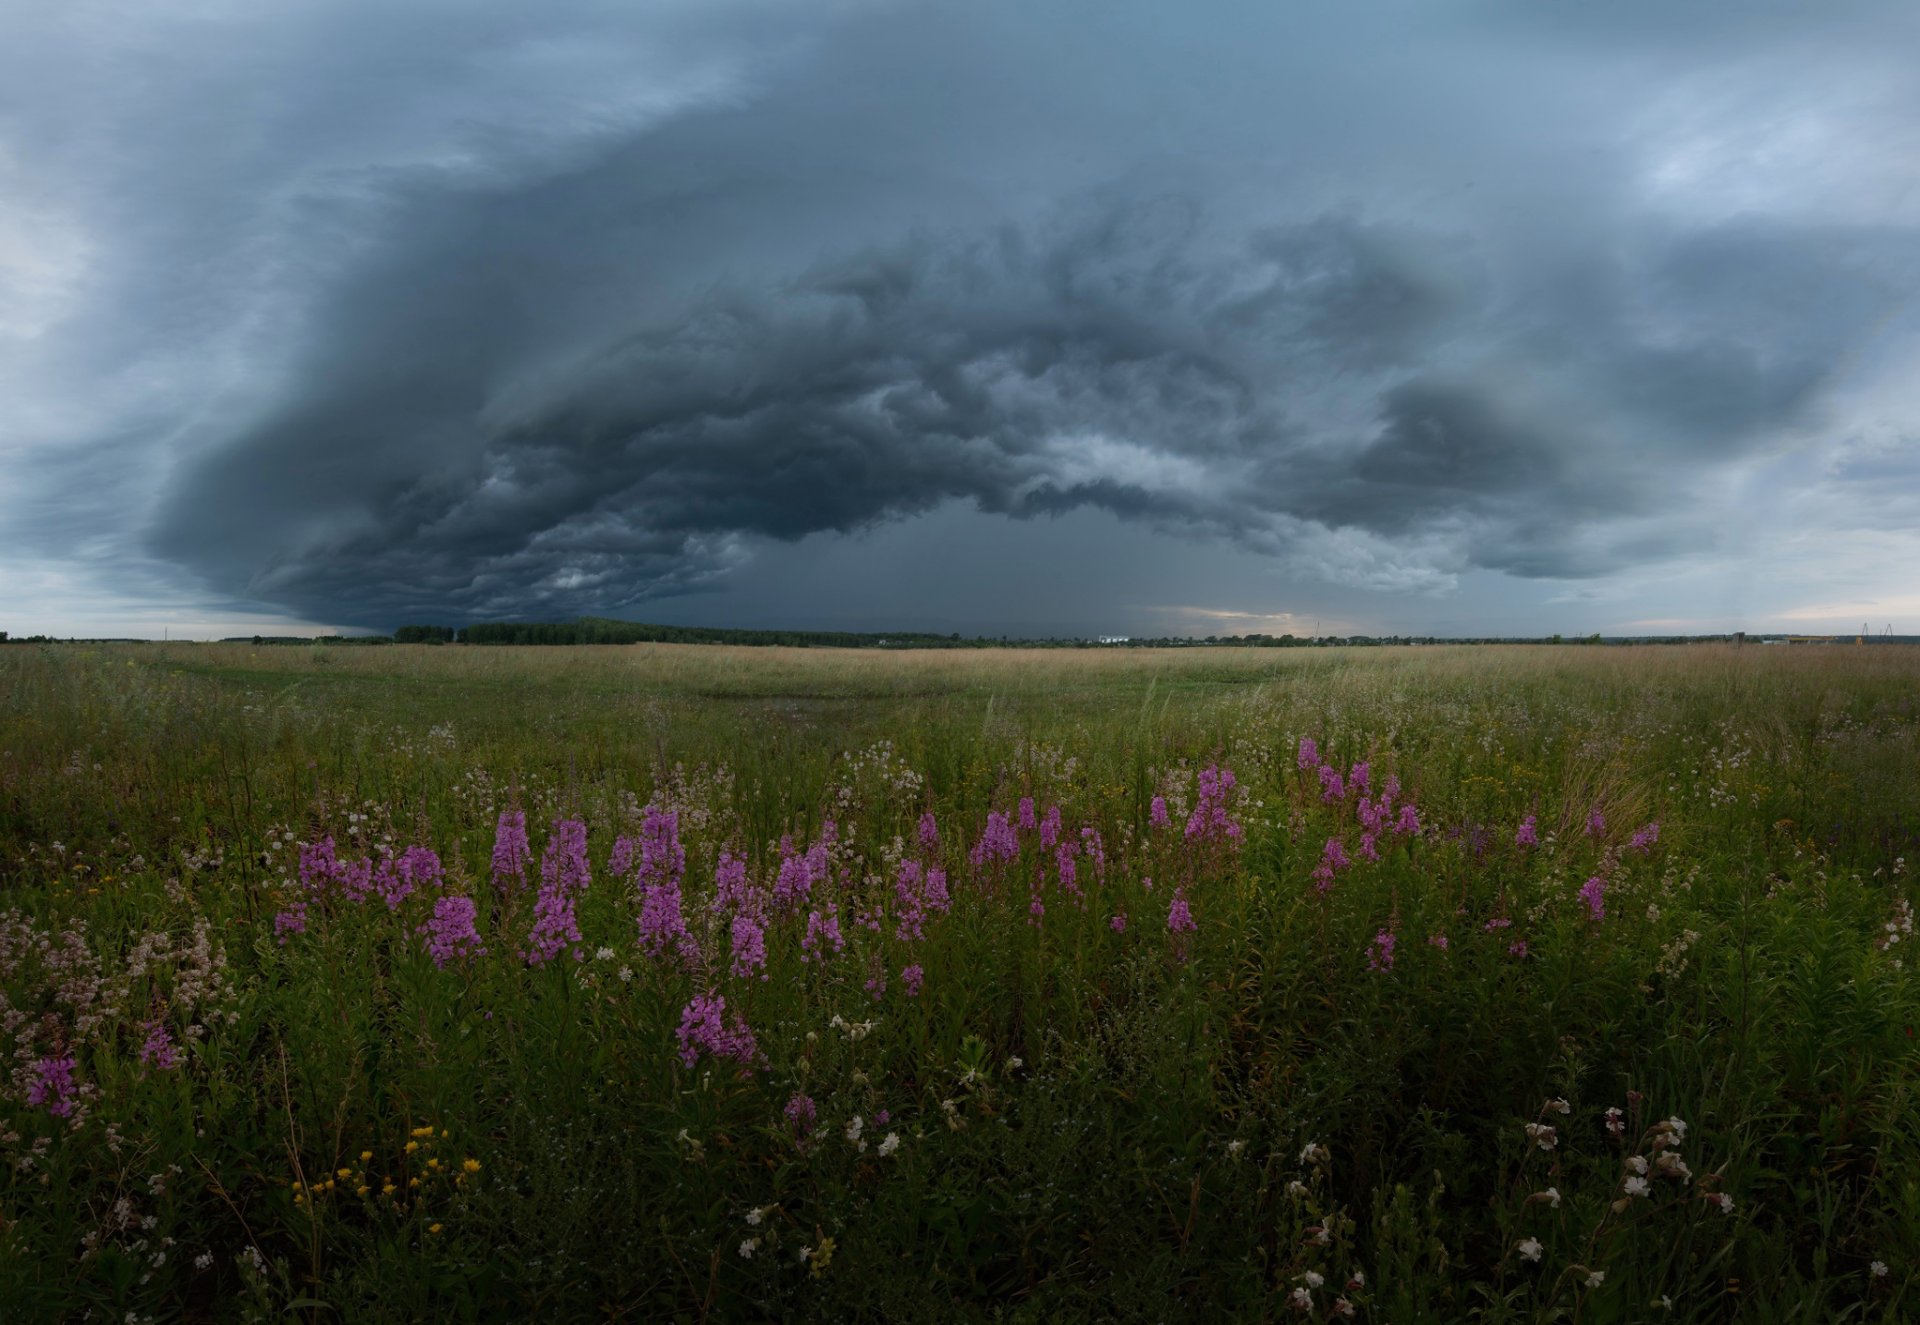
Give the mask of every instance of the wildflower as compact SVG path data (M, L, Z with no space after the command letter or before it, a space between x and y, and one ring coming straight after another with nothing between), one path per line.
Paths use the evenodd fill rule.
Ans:
M1735 1203L1731 1195L1723 1192L1707 1194L1706 1199L1717 1207L1723 1215L1730 1215L1733 1211Z
M1519 1241L1516 1245L1516 1249L1524 1260L1536 1263L1540 1260L1543 1248L1542 1242L1535 1238L1529 1237Z
M1633 1155L1626 1157L1624 1162L1627 1169L1634 1174L1644 1175L1649 1172L1649 1161L1643 1155Z
M1516 833L1515 842L1517 846L1526 847L1533 847L1539 844L1537 829L1537 816L1530 814L1521 823Z
M1320 755L1315 739L1310 736L1302 736L1297 744L1297 767L1303 771L1317 766L1320 762Z
M1286 1184L1285 1193L1289 1196L1299 1198L1305 1197L1309 1191L1306 1184L1297 1179L1292 1179Z
M895 1153L901 1143L897 1132L889 1132L876 1148L876 1153L882 1157L888 1157Z
M804 1138L811 1134L817 1117L817 1108L812 1098L804 1094L796 1093L790 1098L783 1111L784 1117L798 1138ZM750 1223L758 1221L750 1219Z
M810 911L802 945L802 962L827 961L831 955L836 955L844 949L845 942L840 929L836 910L830 909L824 917L819 911Z
M1350 1277L1346 1286L1349 1291L1358 1291L1363 1290L1366 1284L1366 1278L1363 1271L1355 1270Z
M1010 861L1019 855L1019 844L1013 828L1004 814L994 811L988 814L985 827L980 838L970 853L970 861L977 870L996 861ZM1031 799L1022 801L1027 817L1031 817Z
M1344 799L1345 789L1342 777L1338 770L1330 765L1321 765L1318 775L1322 790L1322 803L1331 803Z
M922 966L916 963L902 968L900 975L903 987L908 997L917 997L923 988L924 974Z
M1416 807L1410 803L1402 806L1398 821L1395 826L1396 833L1403 835L1416 835L1422 830Z
M1335 1316L1344 1317L1353 1317L1356 1313L1356 1309L1350 1300L1343 1296L1335 1299L1332 1305L1332 1311Z
M1670 1143L1675 1145L1684 1140L1688 1128L1688 1124L1676 1117L1669 1117L1663 1124L1664 1128L1673 1137Z
M755 903L756 895L749 882L745 861L723 850L716 863L714 892L711 904L712 911L717 914L730 910L746 909Z
M1606 830L1606 823L1604 815L1600 808L1596 807L1591 811L1586 823L1586 831L1589 836L1597 837L1603 835Z
M536 898L535 921L522 954L523 959L529 966L539 966L559 956L562 952L572 951L577 958L582 940L575 916L573 899L561 888L543 887Z
M1029 832L1034 831L1037 825L1035 814L1035 804L1032 797L1022 797L1018 803L1017 809L1018 829L1023 832Z
M873 1117L874 1126L884 1126L890 1121L891 1117L890 1111L884 1108L876 1111Z
M1370 778L1370 764L1363 760L1355 762L1352 766L1347 779L1349 787L1355 792L1363 793L1368 790Z
M803 1249L802 1257L810 1261L810 1275L817 1277L824 1273L831 1262L835 1246L835 1240L831 1237L823 1237L817 1247L810 1249Z
M429 1226L427 1231L431 1235L437 1235L442 1232L443 1224L436 1222Z
M1316 1142L1309 1142L1301 1150L1298 1162L1302 1165L1324 1164L1331 1158L1326 1147Z
M1289 1296L1289 1304L1297 1310L1302 1311L1311 1311L1313 1304L1311 1293L1305 1287L1294 1287Z
M846 1140L862 1151L866 1150L866 1144L862 1137L864 1123L861 1115L854 1115L846 1126L844 1133Z
M1062 824L1060 807L1056 804L1050 806L1039 826L1040 843L1043 850L1052 850L1058 842Z
M307 902L302 901L294 903L278 912L274 918L274 928L277 941L284 946L292 935L303 934L307 931Z
M1157 795L1152 798L1150 804L1149 823L1152 828L1165 828L1170 826L1170 818L1166 801L1164 796Z
M731 973L736 978L746 977L758 972L763 980L768 978L765 973L767 958L764 928L749 915L735 915L731 923L732 958Z
M1658 1155L1654 1162L1655 1175L1674 1179L1685 1182L1691 1179L1691 1172L1681 1155L1672 1151L1664 1151Z
M1588 907L1590 919L1596 921L1604 919L1605 913L1604 897L1606 886L1604 879L1599 876L1593 876L1581 887L1578 894Z
M142 1064L160 1071L171 1071L179 1065L180 1055L167 1026L158 1018L146 1023L146 1037L137 1057Z
M1537 1202L1541 1202L1549 1204L1551 1208L1558 1209L1562 1203L1562 1198L1556 1187L1550 1187L1541 1192L1536 1193L1532 1199Z
M1875 1259L1869 1264L1869 1273L1871 1278L1878 1279L1887 1277L1890 1273L1889 1268L1885 1262Z
M1660 827L1658 821L1650 821L1634 833L1629 843L1629 848L1644 854L1649 853L1652 847L1659 839Z
M1541 1151L1549 1151L1557 1147L1557 1131L1553 1126L1539 1123L1527 1123L1525 1127L1527 1138Z
M1178 933L1194 932L1197 928L1186 899L1183 887L1177 887L1169 910L1168 927L1171 932Z
M1449 949L1450 943L1448 936L1443 933L1436 933L1427 940L1429 945L1444 951Z
M1609 1107L1605 1112L1605 1127L1608 1132L1616 1137L1624 1135L1624 1119L1622 1111L1617 1107Z
M711 992L705 995L698 995L685 1006L677 1034L680 1045L679 1055L684 1065L691 1068L703 1052L750 1067L758 1057L757 1043L750 1029L737 1011L728 1019L724 996Z
M929 810L922 815L918 827L918 837L922 850L930 852L937 850L939 842L939 834L937 822L934 813Z
M760 1245L760 1240L757 1236L745 1239L739 1244L738 1253L742 1259L751 1259Z
M1244 1140L1237 1138L1227 1143L1226 1151L1229 1156L1237 1159L1240 1154L1244 1150L1245 1144Z
M1585 1280L1585 1286L1590 1289L1598 1289L1604 1282L1607 1276L1605 1271L1594 1270L1588 1273Z
M1237 785L1236 775L1225 765L1211 765L1201 771L1198 777L1198 799L1186 825L1185 836L1190 841L1236 841L1243 835L1242 826L1228 814L1228 802Z
M475 927L476 905L472 898L459 895L449 895L436 898L431 919L417 931L424 936L427 950L436 967L443 969L452 961L473 956L484 956L486 952Z
M1397 939L1391 929L1381 928L1373 939L1368 958L1368 970L1375 972L1386 972L1392 970L1394 963L1394 955Z
M1307 1270L1300 1276L1309 1289L1318 1289L1324 1285L1324 1277L1315 1271Z
M1647 1197L1650 1192L1650 1184L1646 1178L1637 1175L1628 1177L1624 1180L1622 1190L1628 1197Z
M492 875L495 886L505 891L511 883L525 882L526 867L531 859L524 813L516 807L501 811L496 826L496 836L492 856Z
M1562 1097L1548 1101L1543 1108L1543 1112L1556 1112L1566 1117L1571 1114L1571 1103Z
M1128 919L1126 912L1117 912L1110 918L1109 925L1111 931L1117 934L1125 932L1128 924Z
M72 1077L76 1060L70 1055L42 1057L34 1066L34 1077L28 1086L27 1101L30 1106L46 1105L51 1116L63 1118L71 1117L78 1088Z
M1520 939L1510 944L1508 950L1509 955L1524 961L1529 955L1529 947L1526 940Z

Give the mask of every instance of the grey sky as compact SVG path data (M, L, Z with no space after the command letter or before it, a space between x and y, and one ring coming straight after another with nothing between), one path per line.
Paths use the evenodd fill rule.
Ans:
M1920 626L1920 311L1920 88L1907 69L1920 21L1912 5L1415 3L496 3L81 4L0 15L0 629L157 634L607 613L686 622L984 630L1521 632Z

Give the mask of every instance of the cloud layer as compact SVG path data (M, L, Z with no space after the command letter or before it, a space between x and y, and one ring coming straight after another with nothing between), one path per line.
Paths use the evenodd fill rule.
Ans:
M214 16L131 10L108 35L85 7L17 35L0 133L0 179L37 181L0 209L0 381L21 403L0 444L25 481L0 512L19 555L129 586L335 624L658 611L663 600L745 584L783 547L972 509L976 527L1097 511L1154 538L1255 556L1284 585L1445 596L1465 582L1590 582L1599 592L1752 558L1755 511L1810 529L1878 520L1897 532L1915 493L1911 401L1896 383L1920 277L1920 195L1887 185L1914 98L1885 51L1913 22L1891 6L1813 30L1795 6L1701 6L1681 25L1656 6L1550 20L1529 5L1288 15L1227 4L1178 16L1161 8L752 4L649 8L320 6ZM796 622L836 606L825 583L792 604Z

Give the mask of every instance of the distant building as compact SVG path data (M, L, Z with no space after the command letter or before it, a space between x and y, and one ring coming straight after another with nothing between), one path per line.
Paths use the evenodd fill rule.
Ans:
M1105 645L1122 644L1129 643L1131 637L1126 636L1108 635L1098 636L1098 643Z

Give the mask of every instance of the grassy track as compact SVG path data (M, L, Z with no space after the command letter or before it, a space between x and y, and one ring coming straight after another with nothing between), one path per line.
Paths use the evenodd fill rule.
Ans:
M359 649L180 645L0 647L0 1319L102 1319L1356 1319L1380 1321L1902 1321L1920 1314L1920 990L1910 918L1920 857L1920 651L1899 647L849 652L692 646ZM513 814L525 815L530 860L513 863Z

